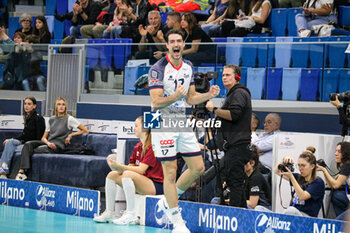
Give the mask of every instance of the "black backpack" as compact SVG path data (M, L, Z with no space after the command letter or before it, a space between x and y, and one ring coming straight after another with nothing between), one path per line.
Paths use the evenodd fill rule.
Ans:
M67 154L71 154L88 155L93 155L97 154L95 152L89 145L85 144L73 143L74 144L69 144L63 149L62 153Z

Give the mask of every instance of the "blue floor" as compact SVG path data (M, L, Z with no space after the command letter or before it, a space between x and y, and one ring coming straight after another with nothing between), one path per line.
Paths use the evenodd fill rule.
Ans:
M161 233L170 232L170 230L141 226L119 226L112 224L101 224L96 223L90 218L69 215L45 211L42 211L24 208L0 205L0 232L5 233L69 233L67 232L77 233L81 232L88 233L119 232L118 233L130 232L137 233Z

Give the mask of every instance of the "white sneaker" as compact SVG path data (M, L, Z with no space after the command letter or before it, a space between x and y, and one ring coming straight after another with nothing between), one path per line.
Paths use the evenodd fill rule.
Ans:
M121 217L117 219L113 220L113 223L119 225L139 225L140 223L139 219L136 214L135 212L129 211L125 211Z
M298 33L299 35L299 37L310 37L311 33L311 30L308 30L306 29Z
M15 179L18 180L22 180L23 181L27 179L27 176L23 173L19 173L17 174Z
M173 223L173 228L172 233L190 233L190 232L186 225L184 220L183 220L181 216L181 220L179 220L175 223Z
M7 179L7 176L5 175L0 175L0 179Z
M111 222L115 219L115 215L114 212L106 210L102 213L102 214L93 218L94 221L97 222L102 223Z

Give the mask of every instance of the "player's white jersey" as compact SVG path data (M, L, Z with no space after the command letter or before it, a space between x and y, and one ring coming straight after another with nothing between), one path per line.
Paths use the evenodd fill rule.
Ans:
M183 85L186 90L189 90L190 86L194 84L193 76L194 72L192 63L187 60L183 60L181 65L177 68L171 63L167 56L161 59L156 63L152 66L148 74L149 89L163 89L163 96L166 97L171 95L175 93L176 88L179 84ZM186 96L166 107L160 110L163 116L171 114L181 115L185 115L186 101Z

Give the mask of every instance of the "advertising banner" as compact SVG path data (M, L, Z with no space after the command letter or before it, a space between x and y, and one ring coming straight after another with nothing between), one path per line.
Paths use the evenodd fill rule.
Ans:
M98 191L60 186L34 182L0 179L0 204L6 205L30 208L62 213L87 217L94 217L94 214L98 214L100 199L100 192Z
M271 233L276 232L283 232L302 233L306 232L313 233L338 233L342 232L342 222L315 218L310 218L270 213L231 207L179 201L179 205L183 219L187 222L186 224L191 232L211 232L241 232L262 233L267 232ZM157 198L147 197L146 200L146 226L149 226L161 228L172 228L172 226L168 224L167 218L159 207Z

